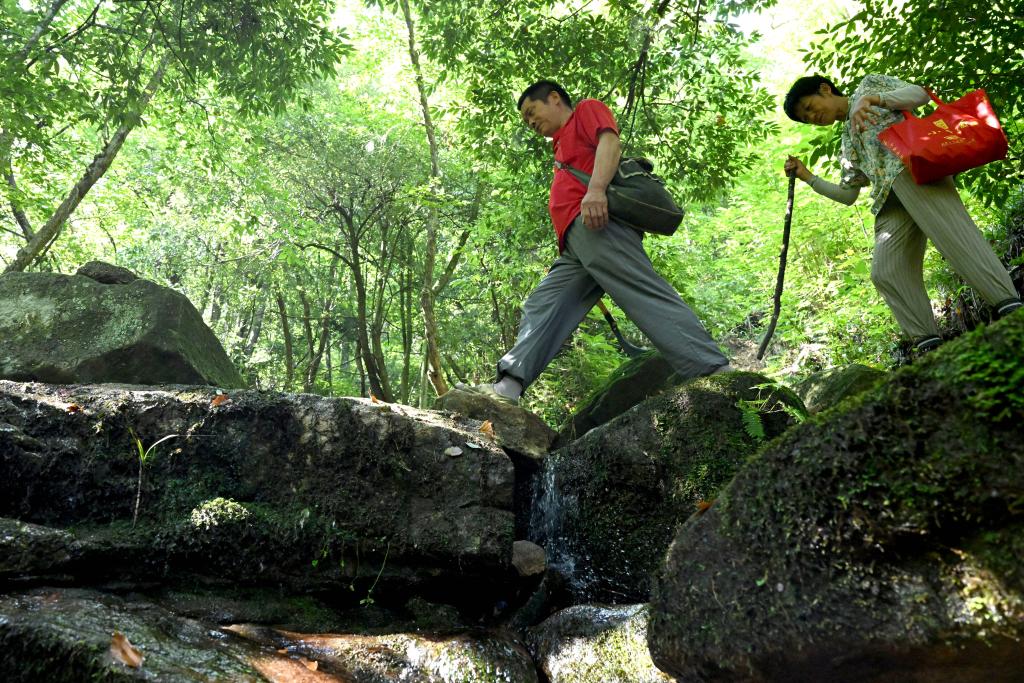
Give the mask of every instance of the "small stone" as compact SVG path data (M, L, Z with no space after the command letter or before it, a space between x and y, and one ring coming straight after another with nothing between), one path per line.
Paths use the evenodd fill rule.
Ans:
M76 271L76 275L80 275L104 284L126 284L138 279L137 275L128 269L104 262L100 261L90 261L82 266Z
M463 453L462 449L456 446L448 447L444 452L445 454L451 457L457 457L462 455Z
M545 550L540 546L527 540L522 540L513 542L513 551L512 564L516 569L520 576L532 576L543 572L546 567L546 555Z

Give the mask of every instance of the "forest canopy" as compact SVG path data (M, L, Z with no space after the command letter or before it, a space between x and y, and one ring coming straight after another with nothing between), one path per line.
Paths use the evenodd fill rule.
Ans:
M649 157L688 210L683 226L673 238L647 238L650 257L731 353L746 353L764 331L774 286L786 193L782 164L789 153L801 156L823 175L836 175L838 128L812 129L792 123L780 111L781 98L795 77L820 72L848 85L869 73L888 73L952 99L978 87L986 89L1011 141L1009 159L964 174L958 181L972 213L1002 254L1021 204L1024 101L1024 1L824 0L811 6L791 0L525 1L319 0L0 0L0 254L4 269L70 272L93 258L115 263L184 293L202 313L250 384L258 388L367 396L425 406L455 382L489 381L497 358L514 342L521 303L558 253L546 208L551 172L550 145L523 125L514 104L523 87L540 78L555 78L576 96L606 101L619 119L625 152ZM790 374L846 362L891 363L898 329L870 282L871 218L866 202L840 207L798 186L787 287L768 370ZM600 314L593 312L527 396L528 406L557 423L624 359ZM934 301L952 306L970 296L933 252L925 265ZM641 333L608 301L627 338L645 345Z

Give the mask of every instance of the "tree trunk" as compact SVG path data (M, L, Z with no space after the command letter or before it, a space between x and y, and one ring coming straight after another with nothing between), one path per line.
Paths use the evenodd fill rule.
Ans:
M391 394L389 388L381 379L382 373L386 372L386 368L379 366L371 346L369 331L368 308L366 286L360 260L358 234L353 230L350 236L349 251L350 249L349 265L352 272L356 295L357 336L361 366L365 371L365 375L369 385L371 394L378 399L388 402L394 402L394 398Z
M437 246L438 212L432 204L427 219L427 234L424 252L424 279L420 302L424 318L424 330L427 348L426 353L428 364L428 377L437 395L442 395L449 390L442 371L436 319L434 307L434 274ZM430 114L425 85L415 39L414 27L408 0L399 0L408 32L408 46L418 92L431 158L431 180L435 182L440 181L440 172L438 158L438 151L434 128Z
M19 250L13 261L6 267L5 272L21 272L41 257L57 237L70 216L92 187L107 171L123 145L124 141L137 124L142 113L160 85L171 56L169 51L164 56L146 87L139 104L139 111L133 113L126 122L121 124L99 154L91 162L84 173L54 213L25 246Z
M314 352L314 338L312 329L311 318L312 317L310 304L304 289L299 292L303 310L303 327L305 335L307 350L306 348L307 369L313 358Z
M252 324L251 331L243 351L244 358L248 361L252 356L262 331L262 327L267 307L266 290L264 286L261 298L256 310Z
M331 316L331 310L333 306L333 297L328 295L324 302L318 341L315 352L311 357L307 372L306 383L306 392L312 391L324 352L329 340ZM334 255L331 262L328 281L332 286L336 279L338 263L340 259L338 255Z
M13 171L11 153L13 141L12 136L7 132L0 129L0 173L10 188L12 193L10 202L12 214L21 229L26 242L31 242L35 234L27 215L15 198L19 191ZM39 25L35 29L32 35L10 63L7 68L14 69L25 69L25 61L41 37L47 30L55 17L67 0L55 0L50 6Z
M411 240L407 240L404 261L405 268L400 276L399 301L399 306L403 361L401 375L399 395L399 401L404 404L409 404L411 385L411 369L413 341L413 270L411 266Z
M290 324L288 319L286 302L279 288L276 293L277 306L281 324L285 347L285 358L286 372L284 390L290 391L293 383L295 366L294 364L293 341Z

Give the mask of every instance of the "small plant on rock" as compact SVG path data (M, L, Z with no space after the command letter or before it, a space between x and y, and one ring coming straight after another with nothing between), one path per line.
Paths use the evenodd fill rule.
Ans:
M151 444L149 447L144 449L142 442L136 434L133 429L129 428L129 432L136 448L138 454L139 462L137 489L137 494L134 509L132 527L134 528L136 524L141 500L141 493L143 473L144 466L149 458L153 453L158 445L170 439L175 438L178 434L172 434L165 436Z

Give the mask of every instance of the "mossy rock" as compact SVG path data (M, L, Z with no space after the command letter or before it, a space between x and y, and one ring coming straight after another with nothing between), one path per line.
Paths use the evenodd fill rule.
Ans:
M1024 315L1018 314L963 337L890 376L883 384L812 418L775 441L741 469L710 511L681 525L655 586L649 640L654 659L662 669L685 680L828 681L949 680L954 670L958 681L1015 680L1024 668L1024 577L1019 558L1024 545L1024 375Z
M549 456L540 477L541 489L531 525L532 539L546 548L549 564L569 574L571 590L578 602L639 602L648 598L650 574L659 566L677 525L717 496L719 489L729 482L736 470L767 440L781 433L795 423L794 416L804 409L795 394L758 374L738 372L711 376L692 381L646 401Z
M583 404L559 429L554 448L565 446L594 428L608 422L643 401L683 382L684 378L677 374L662 354L656 351L649 351L620 365L602 385L593 391Z
M92 680L114 681L157 680L164 682L222 681L261 682L302 674L303 664L285 655L264 651L249 642L190 619L180 618L147 601L128 601L116 596L91 590L62 588L40 588L31 591L0 596L0 679L9 682L77 683ZM130 667L110 655L112 635L121 633L142 656L141 667Z
M119 284L104 284L84 275L12 272L0 275L0 349L0 378L54 383L205 384L227 389L244 387L244 381L211 331L186 296L142 278Z
M883 371L861 364L853 364L846 366L815 373L805 378L793 388L799 396L810 413L816 413L834 406L846 399L875 387L887 375Z
M648 606L644 604L618 606L596 605L579 605L562 610L531 630L528 640L531 651L549 683L671 683L673 679L655 667L647 647Z
M305 585L311 588L344 587L344 594L358 601L380 573L378 591L419 584L458 586L468 600L486 601L469 587L495 588L512 570L514 468L508 456L475 427L440 414L366 400L240 391L217 395L205 387L54 386L0 381L0 515L56 529L73 529L76 556L46 570L48 576L60 571L92 579L159 579L192 573L209 580L257 585Z
M394 681L411 683L537 683L537 673L529 654L521 644L506 635L478 631L444 635L395 632L380 635L320 634L306 634L248 624L228 626L229 631L273 650L286 651L293 655L317 661L319 671L338 677L334 679L356 683L387 683Z

